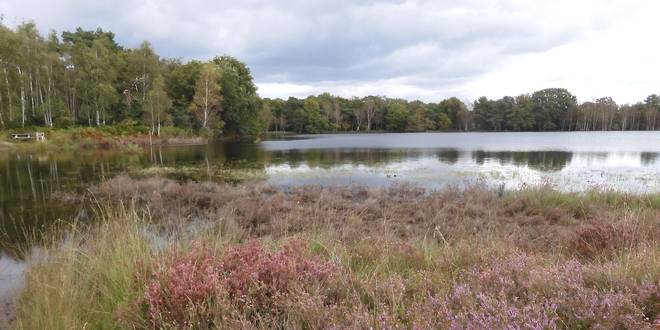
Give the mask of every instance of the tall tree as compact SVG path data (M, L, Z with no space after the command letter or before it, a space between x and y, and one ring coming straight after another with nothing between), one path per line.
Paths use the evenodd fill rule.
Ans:
M451 128L457 130L467 130L469 125L469 117L468 110L465 104L456 97L452 97L444 100L440 102L439 106L441 111L445 113L449 118L452 124Z
M217 67L212 63L205 63L201 68L198 79L195 85L195 93L189 109L196 114L203 129L213 129L222 130L224 124L221 118L223 96L221 93L222 89L219 83L220 77L220 73Z
M217 67L221 75L220 82L223 95L222 104L223 112L222 117L225 123L225 132L231 135L240 136L257 136L262 130L262 125L259 114L262 108L260 99L256 93L257 89L254 83L249 69L245 64L230 56L221 56L213 59L213 62Z
M565 121L568 112L577 105L576 97L571 94L568 90L561 88L549 88L532 93L532 100L534 104L534 110L536 122L536 128L541 131L550 130L559 130L568 128Z
M195 93L195 87L202 67L202 63L197 61L191 61L187 63L183 63L179 60L167 60L163 62L165 67L163 73L166 84L167 93L172 101L171 114L174 125L178 127L192 128L194 125L194 118L188 110L188 108L192 101Z
M533 109L534 105L531 98L528 94L523 94L515 97L515 104L510 112L507 113L506 117L506 121L508 129L515 131L524 131L532 129L534 126L534 120Z
M157 76L153 81L151 88L146 97L145 103L148 110L152 134L160 135L161 127L165 122L170 122L170 118L166 111L173 104L166 92L164 79L160 76Z
M404 102L399 101L397 102L392 102L389 106L387 110L386 117L387 129L393 131L401 131L405 130L408 125L408 113Z
M303 109L304 111L305 124L304 125L304 132L309 133L320 133L328 129L328 123L327 118L322 115L320 107L320 103L316 97L310 97L305 100Z

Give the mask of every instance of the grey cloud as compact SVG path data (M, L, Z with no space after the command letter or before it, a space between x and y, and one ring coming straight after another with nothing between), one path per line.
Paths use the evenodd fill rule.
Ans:
M435 1L417 0L404 1L294 0L252 0L234 1L192 0L184 2L171 0L142 0L96 1L70 0L43 3L39 0L5 0L0 6L0 11L6 15L6 21L32 19L43 29L70 30L79 25L89 29L99 26L115 32L119 41L127 46L137 46L141 40L150 40L158 52L167 57L182 57L186 59L206 59L219 54L231 54L247 62L258 82L332 86L338 89L347 84L362 85L388 80L420 89L420 94L446 89L486 74L503 62L520 54L544 52L578 40L584 35L607 27L628 3L622 0L588 1L534 1L502 0Z

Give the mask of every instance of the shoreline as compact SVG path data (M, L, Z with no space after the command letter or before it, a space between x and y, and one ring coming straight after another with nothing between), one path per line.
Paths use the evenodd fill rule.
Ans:
M156 146L163 145L174 146L201 145L209 143L209 139L204 138L200 136L151 136L147 134L140 134L136 133L126 134L112 134L98 128L74 128L76 129L58 130L52 130L46 133L46 137L45 141L35 141L13 142L6 140L4 141L0 140L0 150L70 150L83 149L114 150L131 152L140 149L146 150L151 145ZM9 135L6 131L0 133L4 136Z

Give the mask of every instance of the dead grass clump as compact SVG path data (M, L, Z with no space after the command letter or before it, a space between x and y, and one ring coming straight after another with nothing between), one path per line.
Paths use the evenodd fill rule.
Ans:
M629 224L624 222L616 223L611 223L600 221L592 221L575 227L574 236L568 245L572 248L579 254L586 257L593 257L600 254L610 253L624 249L631 248L639 242L639 238L634 229Z

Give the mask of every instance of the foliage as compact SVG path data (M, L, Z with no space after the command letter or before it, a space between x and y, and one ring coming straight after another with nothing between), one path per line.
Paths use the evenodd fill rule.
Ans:
M532 100L534 104L534 111L536 119L536 129L541 130L564 130L566 126L565 115L573 108L577 105L576 97L565 89L559 88L552 88L539 91L532 94Z
M408 115L405 108L405 105L399 102L391 105L388 109L385 117L387 121L387 129L393 131L403 131L408 125Z
M189 107L190 109L197 117L202 129L207 130L216 130L221 132L224 125L221 115L223 108L222 103L223 99L222 88L219 82L221 77L220 71L211 63L207 63L201 66L198 79L195 84L195 92Z
M239 136L257 136L262 130L259 114L261 110L261 102L256 92L256 87L253 82L249 68L243 63L232 57L228 56L221 56L213 59L213 63L218 69L220 73L220 84L223 97L221 102L223 111L222 117L226 125L225 129L228 134Z
M113 126L126 120L141 121L157 135L162 127L173 126L207 136L255 137L266 131L289 131L301 133L317 133L331 131L414 131L437 130L465 131L472 130L496 131L651 130L660 130L660 97L656 94L649 95L644 101L630 105L617 105L609 96L578 104L575 96L564 88L550 88L515 97L507 96L494 100L482 97L470 104L453 97L431 102L395 99L374 95L346 98L325 93L300 99L260 99L249 67L232 56L219 56L207 62L160 58L147 41L132 50L117 44L114 33L100 29L89 31L81 29L62 32L60 38L54 31L46 37L40 35L34 23L27 22L12 29L0 24L0 129L11 129L39 126L64 128L75 126Z

